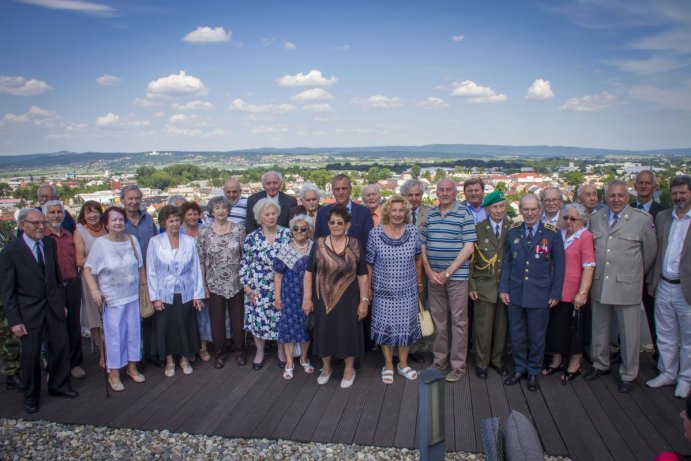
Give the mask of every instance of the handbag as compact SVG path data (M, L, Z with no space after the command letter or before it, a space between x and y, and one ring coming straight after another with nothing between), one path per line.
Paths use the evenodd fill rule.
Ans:
M155 311L152 303L150 299L147 285L145 279L144 281L140 280L139 287L139 302L140 314L141 318L147 318L153 315ZM133 251L139 265L140 262L138 253L134 246L134 242L131 235L127 234Z
M418 298L418 313L422 336L425 337L431 336L434 332L434 324L430 312L424 308L422 303Z

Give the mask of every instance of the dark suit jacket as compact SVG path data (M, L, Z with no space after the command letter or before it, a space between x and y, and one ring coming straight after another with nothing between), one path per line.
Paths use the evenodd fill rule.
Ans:
M52 309L56 317L60 320L65 320L65 296L56 256L56 244L52 238L44 237L43 242L46 271L42 273L32 251L26 244L23 238L16 239L6 246L0 253L0 273L2 277L0 283L5 309L5 313L10 326L24 324L27 329L39 328L43 324L47 309Z
M288 195L283 192L279 191L278 198L278 202L281 209L278 221L278 226L288 227L290 211L293 207L297 206L297 200L293 197ZM247 200L247 206L246 233L248 234L260 227L255 220L253 208L260 199L268 197L266 191L261 191L250 196Z
M357 238L361 243L363 251L367 244L369 233L373 226L373 220L370 212L365 206L352 202L351 207L351 223L346 235ZM315 238L327 236L329 232L327 221L328 221L328 213L330 209L334 204L329 204L320 208L317 217L317 221L315 234Z
M666 254L669 241L669 236L673 219L672 214L674 209L667 209L659 213L655 219L655 223L657 234L657 244L658 250L653 268L649 273L647 279L647 285L655 289L661 280L662 265ZM682 292L686 303L691 304L691 230L686 233L682 247L682 251L679 270Z
M653 218L654 221L656 217L658 212L668 209L664 206L657 202L653 200L650 207L649 213ZM630 206L634 208L638 207L637 206L637 202L635 199L630 202Z

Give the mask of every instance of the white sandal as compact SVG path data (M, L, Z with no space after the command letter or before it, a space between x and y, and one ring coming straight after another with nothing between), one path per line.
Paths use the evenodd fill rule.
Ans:
M417 379L417 372L410 367L408 366L402 369L397 365L397 372L404 377L409 380L413 380Z
M388 384L393 384L394 380L394 371L383 367L381 373L382 382L385 384L390 385Z
M309 360L308 361L304 363L300 362L300 364L304 370L306 372L304 373L310 374L314 373L315 369L312 365Z
M286 367L284 368L283 377L284 379L289 380L293 378L293 374L294 368L290 368Z

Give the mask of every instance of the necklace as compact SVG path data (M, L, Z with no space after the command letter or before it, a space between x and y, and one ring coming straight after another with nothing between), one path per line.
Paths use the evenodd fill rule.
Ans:
M98 224L97 222L97 226L92 226L87 222L85 226L87 228L94 233L99 233L101 232L103 228L103 224L99 222Z
M344 241L344 245L342 250L338 251L333 243L331 235L328 236L331 248L337 255L341 256L346 253L345 252L348 242L348 237L345 237Z
M293 245L298 249L304 250L305 249L308 247L308 242L306 242L304 246L302 246L298 245L296 241L293 240Z

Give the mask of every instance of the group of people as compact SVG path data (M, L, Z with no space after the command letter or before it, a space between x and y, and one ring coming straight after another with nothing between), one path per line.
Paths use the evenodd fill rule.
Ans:
M162 367L166 377L193 373L192 363L198 358L221 370L231 354L239 367L249 362L244 336L249 333L255 346L251 368L261 370L274 343L283 378L292 380L297 364L306 374L317 373L309 353L322 359L316 382L328 384L339 360L345 364L339 387L350 388L356 379L359 358L368 350L380 348L383 356L382 383L392 384L396 374L413 381L418 375L409 362L424 345L418 313L420 304L429 309L436 329L431 342L434 369L446 372L445 380L453 383L465 377L470 347L475 353L476 376L485 380L490 366L511 386L526 376L528 390L538 389L538 377L559 372L564 385L582 373L582 354L588 349L594 367L583 378L593 381L610 372L610 321L616 317L621 355L619 391L629 392L638 373L640 304L651 310L661 373L648 386L676 385L675 395L685 399L691 387L691 305L688 225L691 218L691 177L681 175L670 182L674 208L658 212L659 204L651 203L655 177L652 172L640 172L636 179L637 199L630 204L626 182L614 180L605 186L605 206L598 204L597 191L591 184L578 188L578 202L564 205L561 190L550 186L521 198L519 209L523 221L511 222L504 194L497 190L485 196L482 179L472 178L463 182L464 201L457 200L457 183L447 178L436 183L437 207L422 204L426 186L415 178L404 183L397 194L382 203L379 185L363 187L363 205L353 202L351 178L340 173L330 182L335 202L322 206L319 187L307 182L297 199L282 192L282 175L271 170L262 176L263 190L244 199L240 182L231 177L223 186L224 195L208 200L206 217L198 204L174 196L158 213L158 226L141 205L142 193L136 185L125 186L120 192L121 206L102 207L98 202L85 202L75 223L49 184L39 188L40 208L21 209L18 219L21 235L0 253L1 289L9 329L21 343L21 368L7 378L7 386L24 391L24 408L31 413L39 410L42 349L48 363L48 394L76 398L69 379L83 379L81 329L89 329L99 349L99 364L108 374L108 384L113 391L124 391L121 370L136 384L146 380L139 363L144 358ZM504 363L508 341L515 366L511 374ZM142 318L146 303L153 305L153 315Z

